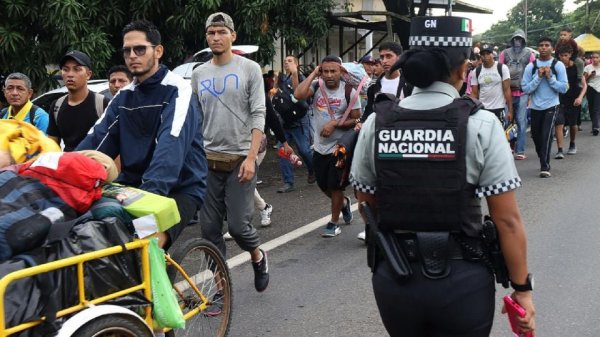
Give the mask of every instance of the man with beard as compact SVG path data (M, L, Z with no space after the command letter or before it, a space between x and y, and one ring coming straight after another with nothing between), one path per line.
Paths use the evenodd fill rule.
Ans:
M339 57L331 55L324 58L319 66L315 68L311 74L295 88L294 95L298 100L306 100L312 97L313 101L312 106L314 113L313 119L315 127L313 162L317 184L322 191L331 201L331 217L325 228L322 236L327 238L339 235L341 230L338 224L341 211L345 224L350 224L353 218L350 198L344 195L344 190L347 184L342 178L342 169L336 166L337 159L333 154L340 139L347 133L352 132L358 121L361 107L360 102L357 98L353 105L348 109L355 97L356 89L346 86L345 82L341 81L342 69L342 63Z
M49 110L49 122L47 132L48 136L59 144L64 141L64 152L72 151L75 148L98 119L108 104L109 99L100 94L90 91L87 86L87 81L92 77L91 61L88 55L78 50L73 50L65 54L60 61L60 65L61 73L65 86L68 90L68 94L57 99L51 106Z
M159 63L164 51L159 30L150 22L143 20L130 23L124 27L122 52L127 66L135 78L132 84L121 90L108 106L105 113L83 141L78 146L77 150L95 149L102 152L114 159L120 155L121 171L116 181L124 185L136 187L149 192L173 198L176 202L181 219L180 223L172 227L167 232L158 234L160 246L167 248L173 243L185 226L190 222L203 201L206 188L207 163L202 146L202 118L189 83Z

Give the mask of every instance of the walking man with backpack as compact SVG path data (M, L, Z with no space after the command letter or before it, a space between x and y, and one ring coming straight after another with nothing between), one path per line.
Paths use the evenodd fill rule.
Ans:
M351 202L349 197L344 196L344 190L348 183L342 176L342 169L336 167L336 159L333 154L339 140L348 132L352 132L359 120L361 107L358 92L344 83L341 79L343 69L341 59L335 56L327 56L322 61L305 80L298 85L293 93L298 100L305 100L312 97L313 101L312 107L314 113L313 120L315 124L314 147L313 162L318 186L331 201L331 218L321 236L326 237L333 237L340 234L341 230L338 224L340 212L342 212L344 222L348 224L352 221L353 217L350 207Z
M480 56L483 63L474 69L475 73L471 80L472 91L471 96L476 99L479 99L484 106L486 110L493 112L498 118L504 124L504 115L505 107L508 107L507 121L512 120L513 114L512 99L510 87L510 74L507 66L495 61L493 55L493 47L488 44L483 44L480 50Z
M518 133L515 151L515 159L520 160L526 159L525 151L526 143L528 121L527 114L527 110L529 95L522 90L521 86L521 82L525 67L535 60L535 55L526 45L526 38L523 30L517 30L512 36L510 42L511 46L500 53L499 58L499 63L507 65L510 73L510 84L512 107L515 119L517 123Z
M587 85L583 73L583 68L578 68L572 58L574 51L571 46L567 44L563 44L558 48L556 52L561 62L565 65L568 82L568 89L566 93L559 95L560 104L555 125L555 135L557 142L558 151L555 156L555 159L564 159L563 148L564 134L563 127L568 126L570 131L569 134L570 142L567 154L572 155L577 154L577 148L575 143L576 135L578 130L577 123L578 118L581 112L582 101L585 96L587 89Z
M313 153L311 146L310 124L309 115L307 112L309 108L308 103L301 101L292 102L296 99L293 96L294 90L305 78L298 70L298 60L294 55L289 55L285 57L284 69L288 76L282 74L279 78L278 83L278 92L273 98L273 106L282 119L285 138L293 141L296 145L298 153L303 160L308 172L307 182L312 185L316 181L312 159ZM286 193L295 190L294 169L291 163L287 159L279 157L279 161L280 169L283 176L284 185L276 191L279 193Z
M402 47L398 42L388 41L379 45L379 54L382 64L384 70L384 74L378 77L375 83L368 88L367 95L367 104L364 112L354 130L359 130L370 115L374 112L373 109L375 98L378 93L385 93L393 95L400 100L411 95L413 87L404 80L401 75L400 69L392 69L392 66L398 62L403 51ZM366 230L360 232L356 237L360 240L366 240ZM357 188L355 181L351 177L351 181L354 187Z
M373 111L373 107L376 94L382 92L394 95L399 99L410 96L413 87L405 81L401 76L400 70L396 69L390 72L390 70L395 63L399 60L402 53L402 47L398 42L388 41L380 44L379 49L380 59L384 70L384 74L376 79L376 82L367 89L367 103L359 122L357 124L356 129L360 129L363 124Z
M540 162L540 177L547 178L551 176L550 169L550 154L554 132L554 128L557 111L559 104L559 94L567 93L568 85L566 71L563 63L558 61L552 57L553 46L552 39L548 37L543 37L538 40L539 59L526 66L521 85L523 91L531 96L531 133Z
M20 73L11 73L5 79L3 91L9 106L0 111L0 119L15 119L30 123L43 132L47 132L48 122L48 113L41 108L33 104L30 99L31 99L33 92L30 79L24 74Z
M59 144L64 141L64 152L73 151L78 144L83 140L90 129L96 122L103 113L110 100L101 94L95 93L88 89L87 82L92 77L91 61L88 55L78 50L72 50L65 54L60 61L60 67L63 80L68 91L68 94L61 97L51 104L48 130L47 135Z

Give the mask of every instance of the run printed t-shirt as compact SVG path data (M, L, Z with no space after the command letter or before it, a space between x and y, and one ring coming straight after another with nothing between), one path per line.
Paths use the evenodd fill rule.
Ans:
M500 78L497 67L497 62L495 62L489 69L482 65L482 68L478 78L474 73L471 82L471 86L479 85L479 99L486 109L500 109L505 107L506 103L504 98L504 94L502 84L503 80L510 80L510 73L508 67L505 65L502 66L502 78Z
M95 95L92 91L88 91L88 94L84 101L75 106L68 105L67 97L59 110L57 121L55 120L53 112L56 101L51 104L48 128L47 132L48 136L58 137L64 141L65 146L64 151L67 152L73 151L77 146L85 137L89 131L98 119L98 115L95 104ZM103 108L106 109L109 99L105 98L103 102Z
M314 142L314 151L323 155L332 154L339 139L347 132L353 132L352 129L343 130L345 129L336 128L332 134L328 137L323 137L320 135L323 128L332 119L328 109L327 103L321 92L321 88L317 88L318 81L314 80L310 86L314 93L312 106L315 129ZM330 108L332 109L334 118L339 121L343 116L346 110L347 106L345 95L345 84L341 80L338 88L334 90L330 90L324 84L323 86L328 98ZM357 99L352 110L361 108L360 99ZM352 88L350 98L354 97L356 90Z

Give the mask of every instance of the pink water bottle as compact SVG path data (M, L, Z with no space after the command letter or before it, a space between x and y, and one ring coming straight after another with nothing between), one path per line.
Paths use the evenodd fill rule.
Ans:
M281 147L280 147L278 151L278 155L282 158L287 160L295 167L299 167L303 164L299 157L295 154L294 153L286 154L283 146Z

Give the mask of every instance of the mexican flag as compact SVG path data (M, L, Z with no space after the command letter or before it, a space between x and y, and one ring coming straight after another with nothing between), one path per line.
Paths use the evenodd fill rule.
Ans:
M464 32L472 32L472 26L471 19L463 18L461 24L461 31Z

